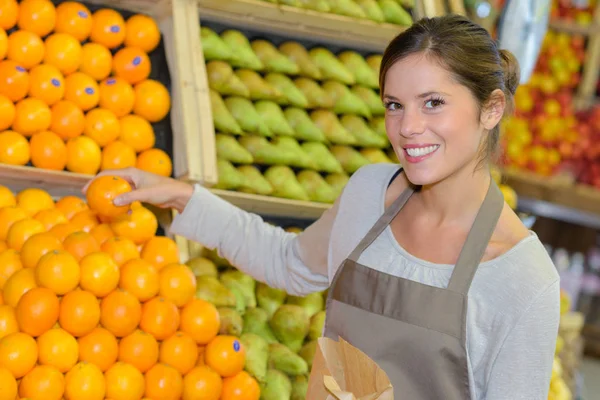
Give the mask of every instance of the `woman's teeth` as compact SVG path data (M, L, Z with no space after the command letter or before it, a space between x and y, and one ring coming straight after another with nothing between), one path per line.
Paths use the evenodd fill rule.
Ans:
M438 145L432 145L430 146L418 148L407 148L405 149L409 156L413 157L417 157L426 155L431 153L436 150L440 146Z

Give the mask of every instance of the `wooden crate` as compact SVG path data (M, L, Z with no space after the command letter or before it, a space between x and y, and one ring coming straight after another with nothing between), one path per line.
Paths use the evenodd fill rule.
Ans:
M170 114L173 136L174 176L182 180L213 184L217 181L214 135L202 135L201 132L214 131L212 120L206 112L208 97L206 90L206 77L202 70L195 67L203 64L196 4L186 0L87 0L86 3L146 14L154 18L157 22L161 31L172 85L171 92L172 104ZM83 186L92 176L61 171L51 171L28 167L20 167L0 164L0 183L17 190L26 187L42 187L48 190L54 195L78 194Z

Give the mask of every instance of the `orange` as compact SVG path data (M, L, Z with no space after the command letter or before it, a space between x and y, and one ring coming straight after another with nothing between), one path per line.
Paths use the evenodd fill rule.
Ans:
M63 373L67 372L77 363L78 357L78 347L77 340L65 330L61 328L48 329L44 334L37 338L38 350L38 363L42 365L49 365L56 368Z
M54 29L56 20L56 11L53 3L49 0L22 0L20 3L19 17L17 23L18 27L22 30L33 32L41 37L43 37L47 35Z
M28 374L23 377L19 386L19 395L24 398L51 400L61 400L64 393L65 382L64 377L59 370L54 367L45 365L38 365L31 370Z
M138 153L152 148L155 143L155 135L152 127L150 123L141 117L134 115L128 115L121 118L120 121L121 130L119 139L126 144L132 147Z
M7 249L0 252L0 289L3 289L8 279L17 271L23 268L22 261L21 263L20 253L13 249Z
M54 33L46 38L45 43L45 50L44 63L52 65L56 67L66 76L78 70L81 64L82 58L82 48L80 42L74 37L65 33Z
M24 210L17 206L7 206L0 209L0 240L6 241L7 235L10 228L14 223L20 220L27 218L28 214Z
M55 133L64 140L76 137L83 133L85 124L85 117L83 111L73 102L66 100L62 100L52 106L51 109L52 118L51 123L50 130Z
M43 41L41 39L37 34L30 31L20 30L19 31L15 31L8 36L8 46L6 58L15 61L23 67L29 69L41 63L44 57L45 50Z
M114 49L122 44L125 38L125 22L121 14L114 10L104 8L93 13L92 20L93 21L91 34L90 35L90 41L101 44L110 49Z
M213 370L206 366L196 366L183 378L183 391L182 400L196 400L200 399L205 400L219 400L221 395L223 385L222 378Z
M136 161L136 154L133 148L121 141L117 140L105 146L102 150L102 159L101 170L120 169L131 167L135 167Z
M8 246L5 241L0 241L0 253L6 250L8 250Z
M109 49L102 45L90 42L82 45L82 61L79 68L80 71L90 76L97 81L102 81L110 75L112 68L112 54Z
M158 226L158 222L156 216L148 209L140 205L136 206L132 205L131 212L126 214L115 217L110 226L117 236L127 238L138 244L142 244L151 239L156 233Z
M153 336L141 330L137 329L132 333L122 338L119 344L119 356L118 360L132 365L141 372L144 373L154 366L158 360L159 354L159 344Z
M175 333L179 327L180 319L179 311L175 305L167 299L156 297L144 303L142 310L142 315L140 323L140 328L154 336L158 340L163 340L169 337Z
M8 335L19 331L15 310L14 308L7 305L0 305L0 339Z
M106 296L116 289L119 283L120 274L119 267L113 260L109 254L102 252L97 252L84 257L80 262L81 275L80 284L81 288L90 292L97 297L101 298Z
M101 250L109 254L117 264L120 267L132 259L141 258L137 247L134 242L129 239L124 238L116 236L109 239L101 246Z
M224 379L222 392L220 400L259 400L260 396L260 387L257 381L245 371L243 371L233 376Z
M2 398L6 400L12 400L18 398L18 388L16 380L8 369L4 368L0 368L0 386L2 389Z
M0 209L6 207L11 206L15 206L16 204L16 199L12 191L8 188L6 186L0 185Z
M99 224L99 221L96 213L90 210L85 210L78 213L71 218L70 223L77 227L79 231L90 232L93 228Z
M100 306L98 300L91 292L83 290L75 290L68 293L62 298L60 306L59 321L61 327L70 334L76 337L80 337L86 335L98 326L100 318Z
M34 218L42 223L47 231L50 231L54 226L61 224L69 222L61 211L55 208L51 209L42 210L35 214Z
M27 268L23 269L20 269L14 272L7 280L3 288L3 303L12 307L16 307L21 297L27 292L36 286L34 269Z
M162 176L169 177L171 176L173 167L171 160L167 153L160 149L153 148L141 152L137 157L136 166L139 169Z
M219 335L212 340L205 348L205 360L206 364L218 373L225 378L234 376L243 370L245 363L246 354L245 349L239 339L233 336L225 335Z
M66 145L59 135L50 131L45 131L34 134L30 141L31 162L34 167L51 170L61 171L65 168L67 161L67 150Z
M196 279L192 271L188 266L180 264L170 264L160 270L159 279L159 295L172 301L177 307L182 307L194 298L196 290Z
M34 338L22 332L16 332L6 336L0 340L0 367L8 369L16 379L21 378L31 371L37 362L38 354L37 344Z
M118 286L134 295L140 302L144 302L156 296L159 290L159 276L157 271L153 265L141 259L135 259L129 261L122 266L120 272L120 282Z
M21 297L15 309L17 319L20 331L34 337L39 336L53 327L58 320L59 310L59 300L55 293L48 289L43 287L37 287L29 290Z
M115 206L113 202L115 198L132 190L131 185L123 178L116 176L102 176L93 180L89 186L86 193L86 197L88 204L92 210L96 211L100 215L108 217L113 217L124 214L129 210L129 206Z
M15 109L14 104L9 98L5 96L0 94L0 130L2 131L8 129L12 124L14 120L16 112Z
M133 113L142 117L153 123L161 120L166 117L170 109L171 103L169 92L163 84L155 80L148 79L135 85L134 89L135 97L135 101L133 109Z
M180 330L187 333L200 345L205 345L212 341L218 335L220 328L220 317L218 311L214 305L202 299L193 299L181 309L181 321Z
M187 334L182 332L178 332L161 342L159 358L160 362L171 366L178 370L178 372L184 375L188 373L195 366L198 355L198 348L196 342Z
M97 327L90 333L78 339L79 349L79 357L80 361L90 363L95 365L103 372L105 371L116 362L118 355L118 350L119 346L117 340L114 335L104 328Z
M151 71L151 63L149 57L142 49L135 47L125 47L116 52L113 58L113 66L112 68L114 76L122 78L131 84L135 84L148 78Z
M100 148L96 142L90 138L85 136L81 136L67 140L67 170L71 172L93 175L99 171L102 157Z
M27 136L31 136L36 133L48 130L51 123L51 112L49 107L41 100L34 98L26 98L15 104L15 119L12 125L13 130Z
M47 64L43 64L33 67L29 72L30 83L28 96L41 100L49 106L51 106L63 98L65 89L64 78L61 72L55 66Z
M79 42L85 41L88 37L92 28L92 20L90 11L86 6L78 2L71 1L67 1L60 4L56 8L56 25L54 31L58 33L65 33L75 38Z
M101 316L100 321L102 325L117 337L123 337L128 335L136 329L140 321L142 313L142 307L138 299L130 293L121 289L117 289L101 300Z
M29 144L24 136L13 131L8 130L0 133L0 163L12 165L19 165L24 166L30 161L30 149Z
M65 93L64 98L71 101L84 111L89 110L97 106L100 98L99 87L96 81L91 77L81 72L74 72L65 78Z
M8 50L8 37L6 31L0 27L0 60L2 60L6 57Z
M40 258L49 252L55 250L59 250L63 248L63 246L59 239L47 232L41 232L33 235L25 242L21 250L21 258L23 267L28 268L35 268Z
M12 28L16 25L18 18L19 6L16 0L0 0L0 27L4 29L4 30L8 30Z
M79 285L80 275L80 268L76 260L71 254L64 250L54 250L44 255L39 261L35 269L36 282L39 286L48 288L58 295L63 295L74 289Z
M75 232L66 237L63 243L64 249L68 252L79 262L86 256L93 253L100 251L100 246L91 234L87 232L83 231L78 231L80 232Z
M32 218L26 218L21 220L14 223L8 231L7 238L6 242L9 247L16 250L20 251L26 241L32 236L37 233L44 232L44 227L42 223Z
M55 205L56 209L60 210L64 214L66 218L70 220L76 214L81 211L87 210L88 206L84 200L78 197L74 196L65 196L58 200Z
M116 400L141 399L144 394L145 386L144 377L140 371L130 364L122 362L117 362L104 373L106 384L106 397Z
M100 97L99 106L111 111L118 117L122 117L130 113L133 109L136 100L134 90L130 84L123 79L111 77L103 81L100 85Z
M29 87L29 75L24 67L17 63L11 60L0 61L0 94L5 95L10 101L16 102L22 99L27 95Z
M19 192L16 197L17 205L22 209L30 216L34 216L40 211L54 208L54 201L50 195L44 190L37 188L28 188Z
M66 400L77 400L81 399L92 400L104 400L106 389L106 385L102 371L95 365L86 361L77 363L69 372L65 373L65 391L64 396Z
M183 381L182 377L176 369L171 366L161 363L157 363L145 373L145 395L152 399L171 400L178 400L181 398L183 391Z
M84 134L92 139L101 147L103 147L118 139L120 134L120 124L119 120L112 111L100 108L95 108L88 112L85 117Z
M130 47L136 47L147 53L151 52L160 44L161 34L155 20L143 14L137 14L130 17L126 22L126 27L125 46Z
M111 228L109 224L101 223L93 228L90 233L94 238L100 247L106 240L107 240L115 236L115 235Z

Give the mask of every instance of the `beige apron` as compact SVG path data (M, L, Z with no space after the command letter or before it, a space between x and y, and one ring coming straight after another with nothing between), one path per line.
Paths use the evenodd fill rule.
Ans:
M504 204L503 197L495 182L492 180L486 196L469 233L454 269L447 289L439 288L387 274L357 263L362 253L386 228L403 207L416 189L407 188L385 212L343 263L335 274L328 296L325 336L336 340L341 337L370 356L387 373L394 388L395 398L401 400L442 399L446 400L471 399L469 381L466 342L467 296L471 282L495 228Z

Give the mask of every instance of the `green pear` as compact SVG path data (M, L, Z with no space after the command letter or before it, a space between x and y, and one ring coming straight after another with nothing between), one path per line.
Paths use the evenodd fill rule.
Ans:
M308 385L309 380L307 375L297 375L292 380L292 392L290 400L306 400L309 386Z
M310 325L309 334L308 336L309 340L316 340L323 335L323 331L325 324L326 318L326 314L325 310L321 310L311 317Z
M280 149L276 147L263 137L257 136L243 136L239 141L242 146L251 153L256 164L265 165L288 165L295 161L296 156L293 152Z
M412 16L405 10L402 7L396 0L378 0L378 3L384 15L386 22L403 26L408 26L412 25L413 21Z
M267 180L263 176L258 168L254 166L250 165L244 165L237 168L245 177L246 183L239 191L267 196L273 194L273 188Z
M235 57L231 60L232 66L239 68L245 68L258 71L264 70L264 66L258 57L254 53L249 41L240 31L229 29L221 33L221 37L223 40L234 53Z
M324 79L332 79L348 85L356 84L354 76L336 57L331 51L323 47L315 47L309 51L309 55L314 64L318 67Z
M345 129L341 124L336 114L331 111L325 110L316 110L311 113L311 118L317 127L322 131L323 131L326 137L332 144L355 145L357 142L356 138Z
M233 70L230 65L222 61L211 61L206 66L207 76L210 88L215 90L222 95L229 95L245 97L249 97L250 93L248 89L239 78L235 75Z
M218 249L212 249L204 248L203 251L203 256L210 260L211 261L219 268L234 268L229 262L228 260L220 256L218 251L216 250Z
M262 282L258 282L256 288L256 295L258 306L265 311L269 320L279 307L284 304L287 297L287 293L281 289L273 288Z
M312 366L314 358L318 344L318 340L312 340L303 345L303 346L299 352L298 353L307 363L310 369L312 369Z
M289 124L295 133L295 137L300 140L320 142L325 142L326 138L324 134L314 123L306 111L302 109L293 107L290 107L284 110L284 114Z
M294 136L294 131L288 123L279 105L274 102L263 100L255 103L254 105L257 112L272 133L278 136Z
M290 400L292 392L292 384L288 376L284 373L275 369L268 369L265 382L260 384L260 400Z
M229 47L219 36L219 35L209 28L205 27L200 28L202 48L205 60L208 61L217 60L228 61L234 58L233 52Z
M219 280L227 287L231 289L235 288L241 292L244 298L246 306L249 308L253 308L257 306L256 295L255 297L256 281L251 276L241 271L235 269L224 272L220 275Z
M289 137L278 137L273 140L272 144L279 150L276 151L288 152L292 152L294 155L294 162L287 164L292 167L316 169L316 165L310 156L303 150L298 142L295 138Z
M288 41L283 43L279 46L279 50L298 65L300 71L300 75L313 79L318 80L322 79L322 75L317 65L312 60L308 52L304 46L297 42L292 41Z
M280 343L269 344L269 366L285 373L290 376L295 376L307 374L309 372L307 363L304 359L284 345Z
M311 201L331 204L335 202L337 195L335 191L318 172L311 170L304 170L297 173L297 178L300 183L309 197ZM322 300L320 293L318 297Z
M373 69L375 73L379 75L382 59L382 55L378 54L374 54L367 57L366 60L367 64Z
M336 193L336 197L339 197L342 193L344 188L347 184L350 178L345 172L341 172L343 173L338 173L328 174L325 178L326 181Z
M383 12L376 1L377 0L354 0L361 8L365 14L366 18L375 22L380 23L385 22L385 18Z
M206 258L202 257L195 257L190 259L185 263L191 270L196 277L203 276L207 276L218 277L218 270L215 264L210 260Z
M215 91L209 88L209 95L211 106L213 121L216 130L219 131L238 135L242 135L243 133L242 129L227 108L225 103L220 95Z
M196 298L199 298L211 303L217 307L235 307L236 303L235 295L220 282L217 278L209 276L201 276L196 278L197 285L196 294Z
M245 182L245 178L230 162L223 159L217 159L218 182L214 187L218 189L230 190L234 190L244 185Z
M268 323L281 344L285 345L294 352L298 352L301 348L309 332L310 326L310 320L304 308L296 305L284 304L278 308Z
M215 138L217 153L217 157L231 162L237 164L252 164L254 160L251 154L242 146L238 142L234 137L222 134L216 134Z
M303 93L306 98L308 102L308 108L331 108L334 106L334 102L317 82L311 79L302 77L294 80L294 83L299 90Z
M228 307L218 307L218 311L220 319L220 327L219 334L221 335L240 336L242 332L243 326L243 320L239 312L232 308Z
M276 166L273 166L267 169L264 175L266 179L270 182L274 189L273 196L278 197L297 200L307 201L310 199L298 181L292 169L286 166L280 165Z
M227 97L224 101L227 108L244 132L252 133L267 137L272 136L272 133L257 112L252 102L246 98L238 97Z
M261 61L265 67L266 71L275 72L290 75L294 75L299 74L300 70L297 64L279 51L273 44L265 40L254 40L251 44L251 46L257 56Z
M387 136L385 124L385 118L383 117L375 117L375 118L370 119L369 124L371 128L375 133L384 138L387 138Z
M257 72L247 69L238 69L235 73L248 89L250 98L253 100L272 100L276 101L283 97L283 94L277 89L265 81Z
M246 354L245 365L244 369L259 382L265 382L268 367L269 351L269 345L265 339L254 333L245 333L241 335L240 340L245 348Z
M373 71L362 56L358 53L354 51L345 51L339 54L338 53L338 58L354 75L356 83L370 88L377 89L379 86L379 79L378 74Z
M343 115L340 119L341 125L357 139L357 146L363 147L386 148L389 143L387 139L377 134L370 128L362 117L355 115Z
M362 167L369 164L369 160L362 156L358 151L353 148L348 146L343 146L338 145L330 147L331 152L338 160L344 169L347 173L352 174Z
M278 0L279 3L283 5L286 5L294 7L302 8L302 2L299 0Z
M289 295L286 300L286 303L300 306L304 308L309 318L312 318L315 314L324 309L325 305L321 292L314 292L304 296L297 296ZM322 177L318 173L314 171L301 171L298 175L306 172L307 179L322 179L326 183ZM312 174L317 174L320 178L313 178Z
M337 81L330 80L323 83L322 87L330 98L334 103L333 111L338 114L356 114L367 118L371 118L371 113L367 104L362 101L359 97L352 93L347 86Z
M384 105L381 99L377 93L372 89L362 86L355 85L351 88L351 92L363 101L368 107L370 111L373 116L381 116L385 115L386 110Z
M310 156L317 165L317 170L328 173L342 173L343 171L342 165L339 162L332 154L329 150L325 144L318 142L304 142L301 146L306 153Z
M393 163L393 161L387 156L385 152L380 149L376 148L365 148L360 150L361 155L365 157L369 162L373 164L378 163Z
M366 15L360 6L351 0L328 0L331 8L332 13L361 19L365 19Z
M312 10L324 13L327 13L331 11L331 8L327 1L328 0L299 0L302 4L303 8Z
M304 108L308 108L309 103L302 91L298 89L292 80L288 77L282 74L276 73L270 73L265 76L265 81L281 92L283 96L277 101L281 105L286 105L288 104L295 107Z
M277 343L277 339L269 326L268 322L270 318L269 314L263 308L254 308L252 309L248 309L244 316L243 327L243 334L251 333L259 336L268 344Z

